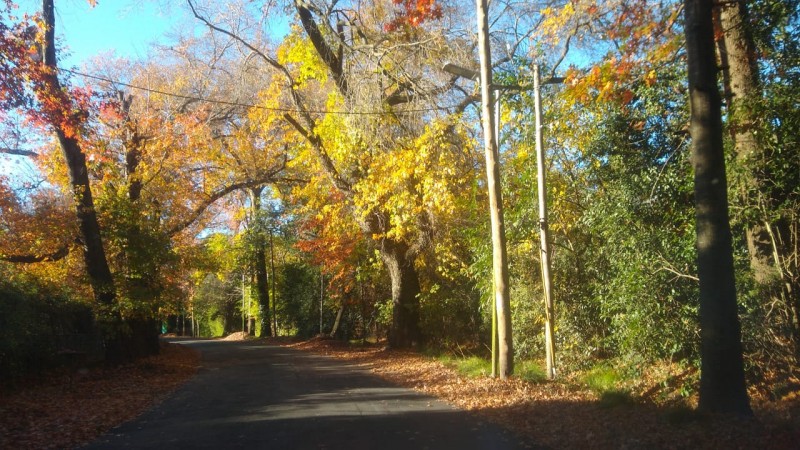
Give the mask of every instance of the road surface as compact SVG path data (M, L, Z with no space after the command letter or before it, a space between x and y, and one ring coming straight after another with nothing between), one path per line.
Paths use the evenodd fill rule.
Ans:
M349 450L434 449L512 449L521 447L515 437L443 402L408 389L396 387L354 364L289 348L239 341L218 341L195 340L180 342L202 352L202 366L194 377L163 402L134 421L121 425L88 446L89 449L157 448L162 449L345 449Z

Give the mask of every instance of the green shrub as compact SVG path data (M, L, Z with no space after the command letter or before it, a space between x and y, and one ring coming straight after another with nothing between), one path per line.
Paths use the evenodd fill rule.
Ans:
M101 350L94 323L92 310L88 305L71 301L58 293L38 292L32 287L25 290L17 287L0 284L0 379L7 383L27 375L36 374L65 362L65 354L81 354L88 358L99 356Z

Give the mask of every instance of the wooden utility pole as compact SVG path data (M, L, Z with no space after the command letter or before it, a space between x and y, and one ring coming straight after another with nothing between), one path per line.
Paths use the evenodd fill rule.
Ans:
M555 379L555 350L553 333L554 327L554 309L551 288L549 240L549 233L547 209L546 180L546 172L542 131L542 117L540 87L540 76L538 64L534 64L534 95L535 117L535 142L537 158L537 184L539 208L540 240L540 256L545 309L545 336L546 358L546 379Z
M480 59L480 84L482 103L482 120L484 135L485 153L493 254L493 277L495 308L497 313L498 359L498 374L501 379L507 379L513 372L513 348L509 288L508 262L504 224L498 144L494 122L494 94L492 84L492 73L489 31L488 8L487 0L477 0L478 48Z

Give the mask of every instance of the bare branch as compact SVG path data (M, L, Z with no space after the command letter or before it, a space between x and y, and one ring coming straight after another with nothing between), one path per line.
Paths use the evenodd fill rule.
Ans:
M0 153L12 155L23 156L35 159L39 157L38 153L32 151L14 148L8 148L0 147Z
M285 156L283 160L278 166L274 167L267 173L260 177L233 183L218 190L210 194L191 212L187 218L174 225L167 230L167 234L170 236L174 235L187 228L197 220L206 210L210 206L218 200L235 191L252 187L282 181L278 175L285 169L287 160Z
M66 257L69 253L70 249L70 245L68 244L51 253L39 255L0 255L0 261L15 263L26 264L42 262L52 262L60 260Z

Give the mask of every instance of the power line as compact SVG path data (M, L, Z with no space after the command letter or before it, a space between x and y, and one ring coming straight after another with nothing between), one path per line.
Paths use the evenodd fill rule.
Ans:
M73 70L63 68L59 70L73 74L82 77L106 82L117 85L150 93L158 94L181 99L231 106L260 109L270 111L292 113L303 113L303 111L293 108L270 107L259 105L221 100L189 95L181 94L154 89L136 85L116 80L101 76L83 73ZM387 111L341 111L319 110L307 110L306 112L312 114L330 114L353 115L386 115ZM458 104L457 105L443 106L403 110L404 113L427 112L449 110L458 108Z

